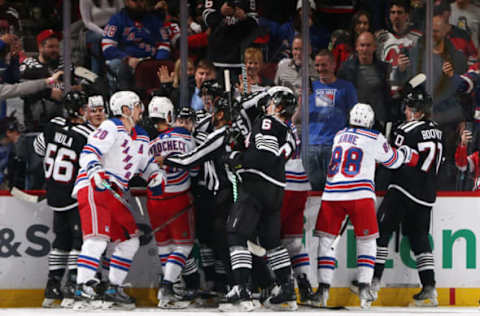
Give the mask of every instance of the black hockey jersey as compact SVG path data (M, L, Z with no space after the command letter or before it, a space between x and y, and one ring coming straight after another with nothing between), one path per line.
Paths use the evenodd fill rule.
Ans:
M286 184L285 173L285 163L296 149L296 144L294 136L290 128L284 123L275 117L267 115L256 118L252 126L252 130L247 141L247 148L245 152L241 153L242 168L237 172L240 174L245 173L254 174L273 184L284 188Z
M406 122L398 126L394 132L393 137L393 145L398 148L402 145L406 145L418 151L419 157L418 164L414 167L404 165L398 169L392 171L392 176L388 189L394 188L400 191L416 203L432 207L436 199L437 186L436 182L439 169L444 159L442 130L440 130L435 122L424 120L420 121L412 121Z
M68 122L65 118L59 117L54 117L47 125L42 133L38 135L34 141L34 148L36 153L44 158L43 164L44 168L46 182L47 200L48 205L55 211L62 211L70 209L77 206L77 202L71 195L79 169L79 159L80 153L87 142L88 136L95 128L89 124L74 125Z

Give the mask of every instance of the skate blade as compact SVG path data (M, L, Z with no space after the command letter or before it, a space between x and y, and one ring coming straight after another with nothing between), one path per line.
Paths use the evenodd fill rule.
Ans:
M414 300L411 304L410 302L409 306L420 307L436 307L439 305L437 299L426 299L424 300Z
M196 298L194 301L194 305L197 307L213 308L217 308L219 306L218 303L218 299L213 297L211 298Z
M63 308L67 308L69 309L73 307L74 303L74 299L72 298L64 298L61 302L60 306Z
M136 308L135 304L126 304L113 302L103 301L102 305L102 309L109 310L132 310Z
M157 306L162 309L184 309L190 306L192 302L188 301L180 301L176 302L168 301L162 301L160 300Z
M313 307L322 308L326 308L327 306L326 302L324 303L325 302L311 301L309 306Z
M298 305L305 306L311 306L312 304L311 300L300 300L296 303L298 303Z
M101 301L95 300L97 301L74 301L72 309L75 310L85 310L102 309L103 307L103 302Z
M282 311L293 311L298 309L298 306L296 301L290 301L279 304L272 304L268 298L264 303L265 307L269 308L273 310Z
M253 302L251 301L244 301L236 304L228 303L223 303L219 305L218 310L222 312L249 312L255 310L255 306Z
M60 299L55 299L45 298L42 303L42 307L45 308L56 308L60 307Z

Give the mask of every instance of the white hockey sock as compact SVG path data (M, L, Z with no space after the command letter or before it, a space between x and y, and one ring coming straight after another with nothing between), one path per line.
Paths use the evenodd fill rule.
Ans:
M215 255L213 250L204 245L201 245L200 250L200 256L202 267L210 267L215 265Z
M169 255L171 251L171 249L169 245L165 246L158 246L158 254L161 265L161 270L163 275L165 272L165 268L168 258Z
M91 238L87 238L83 243L80 255L78 256L77 263L78 272L77 273L77 283L80 284L85 283L89 280L93 279L98 268L100 262L100 258L107 245L107 241L102 238L93 237Z
M306 251L301 238L286 238L282 239L282 243L287 249L291 260L293 271L295 275L304 274L308 275L310 268L310 261L308 253Z
M182 245L174 245L172 251L168 257L166 265L164 271L164 280L172 283L176 282L185 265L187 259L191 251L192 246Z
M376 251L376 242L375 238L361 239L356 238L357 248L357 277L359 283L370 283L372 279L374 271Z
M326 235L319 236L318 257L318 283L324 283L330 285L332 281L336 263L335 251L331 249L332 244L335 239L334 237Z
M116 246L114 251L110 260L110 265L109 280L111 284L116 285L122 285L130 269L132 262L133 258L139 247L139 241L138 237L134 237L120 243Z

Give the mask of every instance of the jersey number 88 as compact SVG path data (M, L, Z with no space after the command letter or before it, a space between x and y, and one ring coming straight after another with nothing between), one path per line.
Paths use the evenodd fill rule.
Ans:
M339 171L346 177L353 177L357 175L360 171L361 164L363 156L363 152L360 148L352 147L343 152L343 148L341 146L337 146L332 150L332 155L328 169L328 176L331 177L335 176Z

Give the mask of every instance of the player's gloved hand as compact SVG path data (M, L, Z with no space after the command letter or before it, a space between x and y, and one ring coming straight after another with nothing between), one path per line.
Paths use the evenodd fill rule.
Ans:
M159 196L163 194L165 185L166 183L166 179L163 174L159 172L154 172L150 177L148 181L148 188L150 191L152 196Z
M92 185L96 190L100 191L104 191L106 188L103 183L108 182L108 178L102 166L99 162L91 162L87 167L87 174L90 181Z
M418 152L415 150L405 145L403 145L399 147L398 150L399 151L403 153L405 157L405 164L411 167L415 167L417 165L419 158Z

